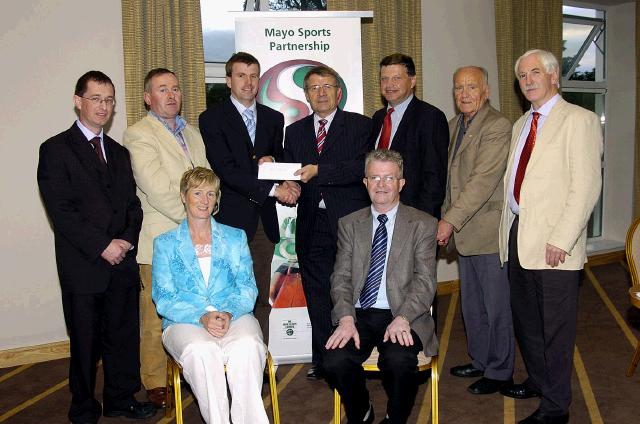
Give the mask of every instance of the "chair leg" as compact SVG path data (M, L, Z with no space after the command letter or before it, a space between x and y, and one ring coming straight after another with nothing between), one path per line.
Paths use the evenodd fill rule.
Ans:
M279 406L278 399L277 384L276 379L275 368L271 354L267 351L267 363L269 378L269 382L272 405L273 420L274 424L280 424Z
M165 418L172 418L175 406L173 402L174 392L173 381L173 374L174 370L173 365L169 358L167 361L167 371L165 403L166 403L165 412Z
M431 390L432 424L439 424L439 416L438 393L439 375L438 360L438 356L432 357L431 374Z
M333 424L340 424L341 420L341 398L340 394L337 389L334 389L334 417Z
M640 340L639 342L638 340L636 349L631 361L630 365L626 373L627 377L631 377L633 374L637 366L640 361Z
M174 374L173 372L174 382L173 384L174 388L175 411L176 417L176 424L183 424L182 410L181 387L180 373L178 365L174 363Z

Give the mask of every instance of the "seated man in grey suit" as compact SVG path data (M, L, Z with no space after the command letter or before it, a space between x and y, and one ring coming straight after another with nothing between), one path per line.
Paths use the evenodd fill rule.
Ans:
M428 356L436 355L438 348L433 321L429 312L436 288L435 272L436 232L437 220L426 213L400 203L399 196L405 181L403 177L403 161L400 154L391 150L374 150L366 156L364 182L372 202L371 206L347 215L339 221L338 248L334 270L331 278L332 320L337 326L325 345L327 351L324 364L330 384L334 385L342 396L349 423L373 423L374 415L361 365L376 346L380 354L378 364L382 374L383 384L388 396L387 414L382 423L405 423L410 415L417 391L417 354L422 350Z

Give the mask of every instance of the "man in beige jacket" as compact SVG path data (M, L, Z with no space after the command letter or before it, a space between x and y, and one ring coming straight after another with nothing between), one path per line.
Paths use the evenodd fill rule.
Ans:
M578 290L581 269L586 261L587 222L600 193L601 175L602 134L600 120L594 113L564 101L558 92L560 74L558 62L552 53L541 50L530 50L523 54L515 63L515 71L523 94L531 104L531 108L515 123L504 182L505 203L502 212L499 237L501 262L508 261L514 329L529 376L525 383L503 388L500 393L514 398L541 397L538 409L519 423L567 423L571 397L571 377L577 316Z
M451 368L451 374L460 377L482 377L467 388L473 394L488 394L497 392L504 384L512 382L515 347L510 304L507 268L501 266L498 251L498 229L503 201L503 187L502 180L506 166L509 142L511 137L511 122L488 103L489 91L487 71L474 65L457 69L453 77L455 102L460 114L449 122L450 143L448 161L448 177L442 218L439 223L437 238L440 245L448 244L451 251L454 246L458 253L462 310L466 330L468 351L472 363Z
M209 167L202 138L197 128L188 124L179 114L181 108L182 94L176 75L168 69L159 68L149 71L144 81L144 100L149 113L125 131L123 144L129 150L136 184L144 215L139 241L137 261L140 265L142 288L140 296L141 358L141 378L150 400L158 407L164 407L166 388L166 356L161 339L162 333L161 320L152 301L152 275L151 271L153 240L156 236L173 228L185 217L184 207L180 199L179 190L180 179L185 171L196 166Z

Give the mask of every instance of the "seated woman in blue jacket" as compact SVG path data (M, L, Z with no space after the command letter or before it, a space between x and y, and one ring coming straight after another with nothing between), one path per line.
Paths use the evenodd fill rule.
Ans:
M261 397L262 380L266 357L266 349L259 324L252 314L257 295L257 290L245 231L217 223L211 215L217 212L220 199L220 181L213 171L197 166L183 175L180 185L180 192L187 216L178 227L157 237L154 242L152 295L158 312L163 318L163 345L183 369L183 374L197 398L201 414L207 423L229 423L229 406L224 366L232 399L231 419L234 424L269 424Z

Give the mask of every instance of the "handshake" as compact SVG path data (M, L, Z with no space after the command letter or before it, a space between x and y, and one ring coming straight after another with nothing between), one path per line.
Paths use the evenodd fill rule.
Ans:
M301 192L299 184L293 181L285 181L276 187L275 192L275 196L279 202L285 205L292 206L296 204Z

